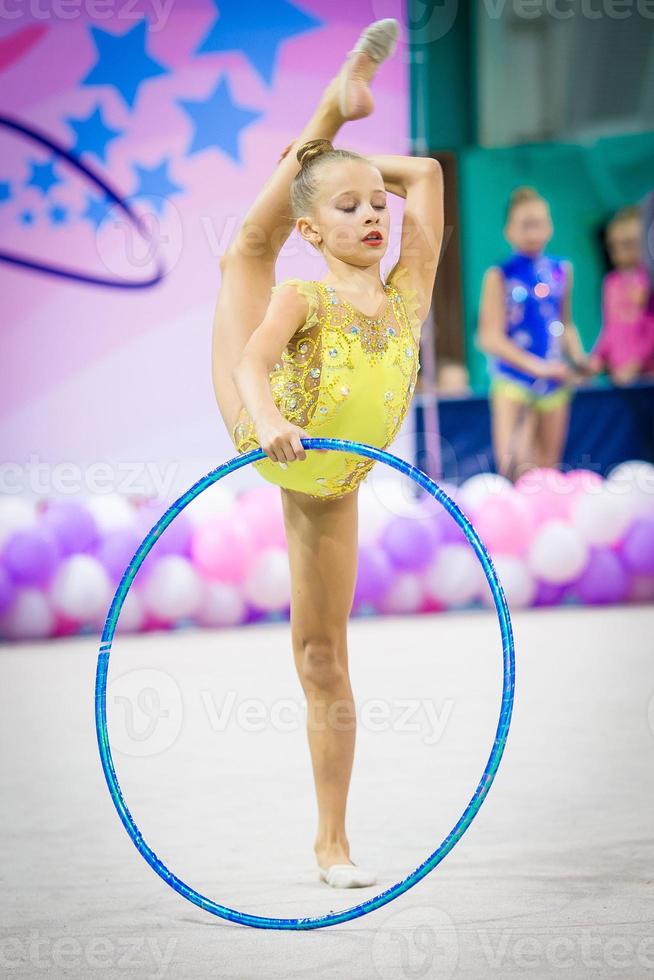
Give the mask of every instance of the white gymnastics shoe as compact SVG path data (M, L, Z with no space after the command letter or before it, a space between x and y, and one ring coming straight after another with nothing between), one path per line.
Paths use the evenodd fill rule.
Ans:
M319 871L320 879L332 887L339 888L368 887L376 883L378 874L374 871L368 871L354 865L346 864L334 864L325 869L320 866Z
M360 75L363 59L357 58L357 54L365 54L379 65L394 53L400 32L399 22L392 17L373 22L363 31L353 49L348 53L346 63L341 71L339 97L340 114L347 119L355 119L370 114L373 108L372 99L365 76ZM352 91L347 93L352 80Z

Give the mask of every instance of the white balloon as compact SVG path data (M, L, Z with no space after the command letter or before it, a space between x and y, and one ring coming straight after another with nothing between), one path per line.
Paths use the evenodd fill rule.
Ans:
M18 496L3 495L0 499L0 548L2 548L10 535L19 530L34 528L38 523L38 516L35 501Z
M243 584L243 595L250 604L260 609L268 611L274 611L284 609L290 602L290 595L291 589L289 559L286 551L279 548L266 548L257 557Z
M474 475L466 480L459 489L457 502L466 515L470 516L483 500L490 495L499 495L508 488L512 487L512 482L500 474L485 472Z
M510 610L530 607L535 597L537 589L536 583L524 561L514 556L504 555L496 555L492 560ZM486 586L482 593L482 600L488 607L494 607L494 600L490 585L486 581Z
M187 558L179 555L166 555L158 560L143 583L141 590L141 595L145 609L149 611L162 621L172 623L182 618L192 616L199 607L202 599L202 580L198 572Z
M84 496L82 501L88 508L95 520L101 532L106 533L120 529L136 527L136 509L127 498L117 493L107 494L88 494Z
M199 608L195 616L196 621L199 625L207 627L227 627L239 625L243 621L246 611L246 605L238 588L228 583L213 580L204 582L203 597Z
M536 534L529 548L526 565L534 576L552 584L563 584L571 581L581 574L588 560L588 547L576 528L564 521L556 519L546 522Z
M613 468L605 485L617 496L622 499L632 518L654 514L654 466L644 461L630 461Z
M116 634L123 633L131 633L140 631L143 625L145 618L145 612L141 596L136 589L132 588L126 594L116 625ZM106 613L102 620L101 628L103 628L106 617ZM108 607L106 611L108 613Z
M620 541L632 519L632 514L625 498L613 492L611 485L606 483L593 494L580 496L573 504L570 523L577 529L583 540L592 545L610 545Z
M54 632L55 618L51 605L46 594L38 588L26 587L18 589L11 606L0 618L0 636L6 639L14 640L47 638Z
M81 623L96 623L99 615L103 612L107 613L112 596L111 581L104 567L95 557L85 554L75 554L63 560L56 570L48 589L49 597L54 608L62 614Z
M391 516L387 509L371 487L364 483L360 485L358 504L358 541L360 545L372 545L378 543L385 527Z
M420 575L412 572L400 572L395 575L392 583L382 598L375 601L375 605L383 614L403 614L416 612L420 607L423 599L424 589Z
M433 560L423 573L423 584L429 596L443 605L448 606L467 604L479 597L484 581L484 573L476 556L471 547L464 543L450 543L439 547Z
M182 511L194 527L199 526L215 515L229 511L234 505L236 498L234 492L225 485L223 480L212 485L202 492Z

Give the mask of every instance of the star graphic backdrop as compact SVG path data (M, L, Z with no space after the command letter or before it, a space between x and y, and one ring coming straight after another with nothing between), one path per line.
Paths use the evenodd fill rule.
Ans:
M0 389L0 436L2 448L2 491L67 492L56 471L68 463L87 481L90 466L108 466L108 485L121 492L177 492L234 453L215 402L211 379L211 324L220 283L219 259L285 146L297 135L366 23L380 16L395 16L405 25L404 0L373 4L348 0L249 0L187 0L182 4L139 3L114 6L93 20L80 5L77 18L39 15L33 22L27 8L0 26L0 112L46 135L66 152L55 152L4 126L0 128L0 251L28 258L29 268L3 263L3 383ZM409 61L407 44L401 40L394 58L382 66L375 83L376 115L343 127L335 143L366 153L409 153ZM293 233L278 260L277 277L323 278L324 262ZM133 285L151 278L156 260L163 264L164 278L151 288L110 288L47 273L54 265ZM148 243L101 187L73 164L77 161L96 175L136 211L152 241ZM234 485L258 482L249 467L234 478ZM33 469L44 462L47 485L39 487ZM392 220L399 232L400 201L391 201ZM397 248L384 262L384 272L392 266Z

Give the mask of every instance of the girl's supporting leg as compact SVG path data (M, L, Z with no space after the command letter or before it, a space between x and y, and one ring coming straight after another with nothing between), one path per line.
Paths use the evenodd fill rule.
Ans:
M212 378L218 406L231 438L242 403L231 373L251 335L264 317L275 281L275 263L279 253L295 224L290 205L290 189L292 181L301 168L295 155L299 146L312 139L325 138L332 140L346 120L339 108L340 73L348 69L354 86L361 88L374 77L380 65L365 53L357 53L355 71L347 61L339 73L328 85L314 114L280 161L250 208L234 240L220 260L221 285L213 322L212 357ZM367 113L358 107L356 119Z
M358 488L335 500L319 500L302 493L281 489L291 574L291 631L296 668L307 699L308 718L307 729L317 798L319 819L314 849L319 867L326 868L335 863L351 864L345 825L346 804L354 756L356 716L348 669L347 626L353 602L358 560Z
M533 451L536 423L535 411L530 405L503 392L491 391L491 429L496 471L510 480L514 481L533 466Z
M537 426L535 438L535 465L539 467L560 468L568 430L570 408L568 402L549 409L538 412Z

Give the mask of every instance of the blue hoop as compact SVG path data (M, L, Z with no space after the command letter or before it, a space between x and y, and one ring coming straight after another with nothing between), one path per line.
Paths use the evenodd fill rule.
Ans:
M202 478L173 503L149 532L130 562L117 588L103 630L96 672L95 703L96 732L103 769L117 811L132 841L148 863L166 883L185 898L210 913L240 924L259 928L297 930L320 928L354 919L386 904L413 886L430 872L456 844L476 815L491 786L505 747L513 706L515 668L513 635L508 605L490 557L473 526L447 494L421 470L383 450L358 442L328 438L305 438L300 441L305 449L329 449L355 453L387 464L411 478L440 502L458 523L479 558L492 591L500 625L503 651L503 689L500 715L491 753L477 788L457 823L430 857L403 880L376 896L354 907L318 917L284 919L246 914L221 905L197 892L174 875L157 857L144 840L123 798L113 765L106 724L106 683L111 646L119 613L130 585L144 559L164 529L201 492L227 475L266 456L261 447L234 457Z

